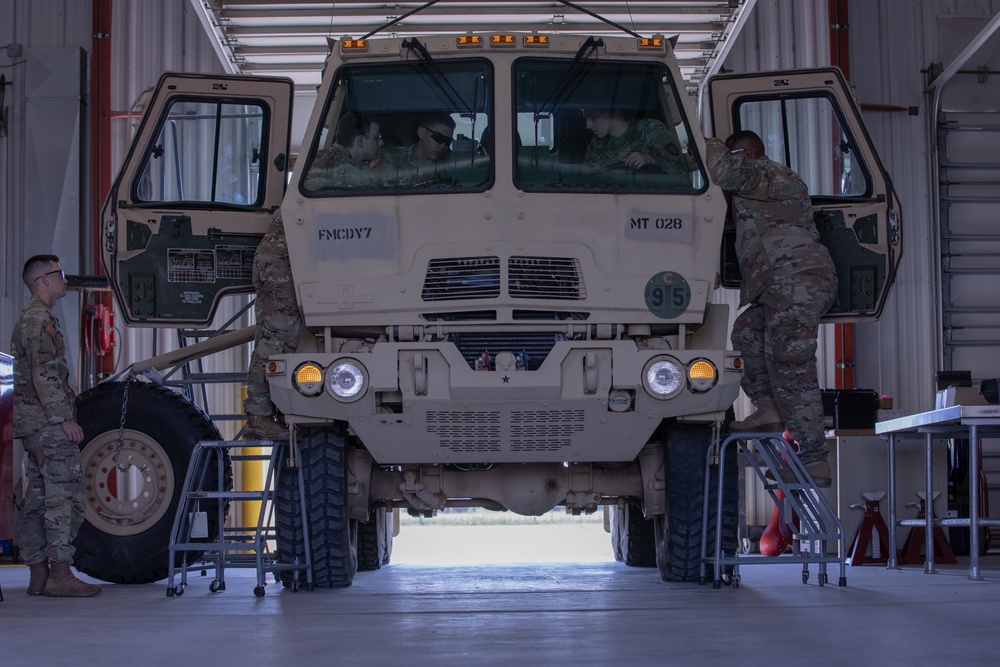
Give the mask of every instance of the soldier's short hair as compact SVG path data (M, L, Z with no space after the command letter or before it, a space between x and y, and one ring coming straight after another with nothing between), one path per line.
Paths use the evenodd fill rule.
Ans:
M51 264L60 262L59 258L51 254L41 254L32 256L25 262L22 273L22 280L30 289L36 277L34 274L43 268L47 268Z
M760 155L764 155L766 151L764 144L759 135L752 131L748 130L743 130L734 133L728 137L725 143L727 147L738 146L743 146L752 149L755 154Z
M453 130L456 128L456 121L448 114L444 112L433 112L435 113L424 114L418 121L417 125L426 127L431 124L438 124L443 125Z
M350 147L358 136L366 137L371 125L378 122L376 118L370 115L359 112L347 112L338 123L336 130L336 140L341 146Z

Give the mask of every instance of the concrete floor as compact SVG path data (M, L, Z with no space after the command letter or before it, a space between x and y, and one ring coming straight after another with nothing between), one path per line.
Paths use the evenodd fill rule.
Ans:
M981 561L983 580L968 580L967 559L927 576L917 565L891 571L876 565L848 568L848 587L836 586L838 568L830 567L831 583L819 588L815 574L803 585L799 565L742 565L740 588L663 583L654 569L634 569L615 562L565 563L499 563L471 566L387 565L379 571L359 573L352 588L293 592L270 584L263 599L253 596L253 570L227 570L227 591L209 593L209 578L193 577L183 597L166 598L166 583L141 586L105 585L103 595L90 599L60 599L26 596L27 568L10 565L0 567L0 585L6 600L0 604L0 663L5 667L25 665L271 665L623 665L772 665L799 662L810 665L997 665L997 621L1000 616L1000 556L986 556Z

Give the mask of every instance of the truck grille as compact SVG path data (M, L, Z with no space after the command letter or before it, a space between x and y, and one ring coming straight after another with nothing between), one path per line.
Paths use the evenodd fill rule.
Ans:
M509 273L508 280L510 297L558 300L580 300L586 298L586 291L580 276L579 262L574 258L526 257L516 256L509 259L508 269Z
M500 258L493 256L432 259L428 264L422 295L423 301L437 301L496 298L500 296ZM508 290L510 297L553 300L582 300L586 298L586 290L582 280L579 262L574 258L560 258L516 256L508 259Z
M463 332L449 335L449 340L454 343L471 368L475 368L477 360L481 359L484 352L489 354L494 360L497 352L507 351L519 356L523 351L527 357L527 363L524 370L537 370L557 341L566 339L563 334L550 332L530 333Z
M585 431L585 410L559 410L554 411L513 411L508 414L494 411L449 412L445 411L431 411L427 413L427 432L438 436L441 448L457 454L468 453L501 453L501 424L506 419L510 425L510 452L558 452L572 446L572 435Z
M477 411L464 413L440 411L429 411L427 415L427 432L439 436L441 447L453 452L468 453L500 452L500 414L496 412Z
M425 301L498 298L500 294L500 267L499 258L486 256L442 259L435 259L429 261L421 298Z

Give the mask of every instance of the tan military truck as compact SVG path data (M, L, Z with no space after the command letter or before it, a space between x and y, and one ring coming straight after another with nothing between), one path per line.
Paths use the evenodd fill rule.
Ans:
M471 33L421 38L344 39L334 42L299 155L288 153L293 82L276 78L167 73L159 81L102 214L105 265L122 315L130 326L208 327L223 296L251 292L252 252L279 207L305 329L297 352L271 358L268 374L272 397L288 421L304 474L309 517L303 527L296 495L283 482L277 504L278 548L284 558L301 557L308 530L316 584L347 587L358 568L373 570L389 560L394 507L427 517L445 508L474 506L537 516L559 506L578 514L611 506L615 555L629 565L658 567L663 580L692 580L698 574L705 454L722 436L740 385L741 360L729 347L730 309L716 297L719 286L739 286L725 199L704 168L704 138L667 38ZM843 286L827 321L875 319L885 303L900 254L899 204L838 70L717 76L708 93L716 136L750 128L764 137L770 155L800 171L815 196L817 224L835 259ZM150 582L166 576L169 527L192 446L219 434L203 412L174 391L141 379L103 384L80 398L87 439L81 447L94 491L77 554L80 570L109 581ZM339 119L354 112L378 119L385 158L363 178L343 182L320 156L332 148ZM736 463L726 473L725 550L737 548ZM427 137L448 149L436 160L414 162L413 146ZM602 142L595 117L614 113L629 129ZM128 494L112 462L116 456L134 466ZM246 342L251 333L225 334L213 349ZM660 157L639 169L627 156L636 150ZM445 115L452 134L423 126Z

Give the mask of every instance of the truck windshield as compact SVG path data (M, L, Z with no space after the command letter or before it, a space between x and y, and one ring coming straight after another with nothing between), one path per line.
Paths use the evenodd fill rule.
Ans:
M432 67L422 61L383 65L344 66L339 72L326 105L325 118L313 140L300 188L308 196L384 194L387 189L396 191L451 190L462 191L487 189L491 179L490 138L492 104L490 92L491 70L489 62L481 59L437 62Z
M554 190L594 190L689 193L702 187L704 179L670 73L664 66L655 63L593 62L574 65L572 60L520 59L515 66L517 140L516 182L525 191Z

